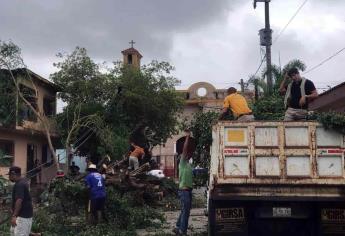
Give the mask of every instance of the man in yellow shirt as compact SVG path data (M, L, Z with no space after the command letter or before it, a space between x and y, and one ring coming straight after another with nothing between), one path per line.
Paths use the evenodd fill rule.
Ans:
M220 120L224 118L229 109L231 110L235 119L239 121L253 121L254 117L252 113L252 110L249 108L246 100L242 95L238 94L236 88L232 87L230 87L227 91L228 95L224 100L223 109L221 114L219 118Z

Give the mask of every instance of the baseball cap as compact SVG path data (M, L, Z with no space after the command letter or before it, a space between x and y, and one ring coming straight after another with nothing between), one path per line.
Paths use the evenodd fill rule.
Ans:
M21 175L21 168L17 166L13 166L9 168L9 171L7 175L15 174L16 175Z
M86 169L89 170L93 170L91 169L96 170L97 170L97 168L95 164L90 164L88 168Z

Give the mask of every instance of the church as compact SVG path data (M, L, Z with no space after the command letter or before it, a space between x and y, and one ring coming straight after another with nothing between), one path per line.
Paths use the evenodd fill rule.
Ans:
M184 107L179 121L191 121L195 113L202 111L203 112L212 111L220 113L223 105L223 101L227 94L227 89L218 89L209 82L196 82L186 89L175 90L181 94L184 99ZM160 169L164 171L165 176L172 177L176 176L177 172L177 156L182 149L184 137L184 133L182 131L180 134L174 135L163 144L154 147L152 151L153 158L156 160L160 167ZM126 65L132 65L136 68L140 69L140 62L142 57L143 57L139 51L133 47L133 41L132 43L132 47L122 51L123 57L123 63ZM251 97L254 95L250 92L244 96Z

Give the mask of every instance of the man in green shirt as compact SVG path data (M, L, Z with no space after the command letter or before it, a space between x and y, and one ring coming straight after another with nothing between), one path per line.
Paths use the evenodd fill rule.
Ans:
M182 152L180 156L179 169L179 188L178 195L180 199L181 207L181 212L178 219L174 232L178 235L186 235L188 226L188 221L190 213L191 206L192 200L192 194L193 180L192 167L188 160L192 157L193 152L189 146L190 136L190 132L186 130L186 134Z

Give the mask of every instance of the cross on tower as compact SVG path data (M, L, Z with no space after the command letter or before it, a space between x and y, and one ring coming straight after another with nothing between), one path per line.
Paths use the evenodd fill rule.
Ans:
M133 49L133 45L136 43L132 40L128 43L132 45L131 46Z

